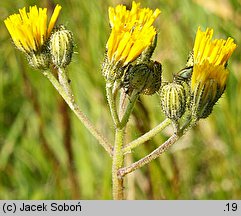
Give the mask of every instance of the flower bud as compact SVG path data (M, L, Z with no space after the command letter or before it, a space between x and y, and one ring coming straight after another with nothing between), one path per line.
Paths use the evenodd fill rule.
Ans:
M161 103L162 109L167 118L177 121L178 119L182 117L182 116L185 112L186 108L186 92L183 86L180 84L173 82L175 83L169 83L163 86L162 86L160 94L161 99Z
M145 88L143 90L143 94L147 95L151 95L155 93L159 90L161 86L162 74L162 67L161 63L160 63L156 61L155 62L151 61L149 64L149 66L152 70L152 72L149 77L148 82L146 84Z
M73 38L72 34L68 29L67 31L63 25L59 26L61 27L56 28L56 29L52 35L51 34L49 45L52 62L54 65L55 66L61 68L59 67L65 68L70 62L72 57L73 49Z
M132 66L129 67L126 72L124 79L124 89L125 87L127 93L130 94L133 90L137 90L140 93L147 95L151 95L158 91L159 90L161 85L161 81L162 65L158 62L149 61L148 63L143 63Z
M225 89L221 90L216 80L214 79L210 79L203 85L197 84L193 93L192 94L191 104L192 114L196 119L205 118L207 118L211 113L215 104L221 96L223 94L224 90Z
M32 52L29 54L27 54L27 58L30 65L34 68L42 70L45 70L49 68L50 58L49 53L45 51L41 52L37 52L37 53Z

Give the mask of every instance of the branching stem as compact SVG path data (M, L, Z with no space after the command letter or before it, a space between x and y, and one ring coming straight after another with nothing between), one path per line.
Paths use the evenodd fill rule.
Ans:
M146 164L150 163L150 162L158 157L164 152L179 139L179 136L177 134L173 134L169 139L156 149L152 152L143 158L138 161L134 163L129 166L119 169L118 174L120 178L122 178L129 173L134 171L139 168L145 165Z
M124 154L127 153L131 152L131 150L140 145L149 140L161 131L171 123L171 121L170 119L166 119L154 128L140 137L126 145L123 149Z

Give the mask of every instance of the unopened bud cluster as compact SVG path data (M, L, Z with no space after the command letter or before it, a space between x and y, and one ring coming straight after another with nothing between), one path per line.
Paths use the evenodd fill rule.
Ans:
M162 109L167 118L171 119L175 126L180 125L180 121L186 117L194 124L200 119L208 117L212 111L215 104L224 92L229 72L226 67L228 60L237 46L232 38L212 40L213 33L213 29L208 28L203 33L199 26L196 36L193 49L189 55L185 67L174 75L172 82L166 83L162 82L162 64L151 59L157 44L157 34L155 30L151 35L148 40L143 38L142 30L146 23L144 22L140 29L135 26L143 22L144 18L141 18L138 23L134 24L137 20L132 20L132 16L119 16L119 9L110 13L112 31L106 47L106 54L102 68L102 73L108 85L120 88L124 88L125 93L129 95L138 94L151 95L159 91ZM125 23L121 25L122 19ZM153 30L151 27L149 31Z
M74 45L73 44L73 38L72 33L68 30L62 25L59 25L61 26L55 28L52 33L50 37L46 42L46 44L41 48L43 49L36 51L38 52L32 52L28 55L27 53L29 64L35 68L44 70L48 69L51 64L55 67L58 68L65 68L71 61L73 50Z
M201 84L201 82L197 82L194 89L195 90L191 90L191 80L193 72L194 61L193 56L193 51L189 55L186 66L181 70L175 74L174 73L173 82L167 83L162 86L160 91L161 105L163 111L166 117L176 122L187 112L192 118L194 122L202 118L207 118L212 112L214 106L224 92L225 88L221 89L216 79L208 79L205 84Z
M181 70L175 74L174 73L173 82L163 84L160 91L161 105L163 111L166 117L176 122L180 119L189 108L190 104L190 80L192 75L193 69L193 54L191 53L190 52L187 62L186 66Z

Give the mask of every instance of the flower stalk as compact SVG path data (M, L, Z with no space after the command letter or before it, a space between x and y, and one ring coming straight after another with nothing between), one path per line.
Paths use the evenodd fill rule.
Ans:
M131 153L132 149L133 149L144 143L152 138L159 133L165 128L169 125L170 125L172 121L168 118L166 119L158 125L152 129L148 132L141 136L135 140L131 142L125 146L124 145L123 152L124 154L129 153Z
M120 128L121 128L125 127L128 121L133 110L134 106L136 102L139 97L139 93L135 91L133 91L131 97L130 97L125 111L120 123Z
M188 119L180 130L179 129L177 133L175 133L166 141L156 149L146 156L128 166L121 169L120 168L118 174L119 178L122 178L129 173L130 173L140 168L149 163L153 160L157 158L166 151L175 143L179 140L179 138L183 136L185 133L187 128L188 128L193 125L191 125L191 119ZM170 119L167 119L159 125L155 128L157 128L156 131L160 130L167 125L171 123ZM147 134L143 135L146 139L152 134L154 137L155 133L145 133ZM129 146L133 147L133 144ZM141 138L140 136L139 140Z
M124 139L124 128L120 129L117 128L115 132L115 141L113 154L112 171L112 187L113 199L116 200L120 200L124 199L124 193L123 178L118 176L118 171L123 167L124 163L124 156L122 150Z
M120 122L117 111L116 105L116 101L115 92L113 94L112 87L113 86L109 86L107 83L106 88L106 93L107 99L109 106L113 122L114 122L115 127L119 127Z
M170 138L159 147L149 154L143 158L127 167L120 169L119 170L118 174L119 178L122 178L129 173L130 173L136 170L149 163L153 160L157 158L158 157L170 147L179 139L180 135L176 134L173 134Z
M74 101L74 97L70 84L69 78L68 78L66 70L63 68L57 68L58 76L59 83L61 84L66 94L71 101Z
M54 76L50 71L44 71L43 73L49 80L58 92L63 98L70 108L75 114L78 118L89 131L99 142L108 153L111 157L113 153L112 150L112 146L109 142L95 127L90 121L82 112L79 107L75 102L68 94L62 86L57 80Z

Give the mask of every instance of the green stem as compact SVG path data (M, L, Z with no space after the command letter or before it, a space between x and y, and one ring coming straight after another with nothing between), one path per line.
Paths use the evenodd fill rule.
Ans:
M73 102L74 98L71 87L70 86L69 80L67 74L67 73L64 68L59 68L57 69L58 73L58 76L59 82L62 86L65 92L69 98L70 98Z
M112 188L113 194L113 199L116 200L121 200L124 198L123 191L123 178L118 176L118 170L122 168L124 163L124 156L122 150L123 143L124 137L124 129L118 129L117 127L115 134L115 142L113 155L112 170L112 184L113 190Z
M119 169L118 174L119 177L122 178L129 173L134 171L139 168L145 165L146 164L150 163L150 162L158 157L164 152L178 140L180 136L176 134L173 134L169 139L156 149L152 152L143 158L127 167L126 167Z
M171 120L169 119L165 119L165 120L154 128L152 129L151 130L140 137L126 145L123 149L123 153L125 154L126 153L131 152L132 149L149 140L161 131L171 123Z
M127 123L133 110L135 103L139 96L139 95L140 94L135 91L133 91L133 92L130 99L129 98L129 102L126 109L123 117L120 123L120 127L122 128L123 126L124 128Z
M111 86L107 84L106 85L106 89L107 99L110 109L112 118L115 125L117 127L119 126L120 122L117 112L116 105L116 101L112 92L112 84Z
M191 127L191 119L188 119L187 121L181 129L176 133L175 133L166 141L160 146L149 154L143 158L134 163L129 166L119 169L118 174L119 178L123 177L129 173L133 172L134 171L139 168L140 168L146 164L150 163L150 162L158 157L168 149L181 137L186 133L187 129Z
M74 100L72 96L72 99L66 92L61 85L50 71L44 71L43 73L49 80L53 85L55 88L63 98L70 108L89 131L99 142L109 154L111 157L112 155L112 147L110 143L108 141L95 127L90 121L82 112L79 107Z

